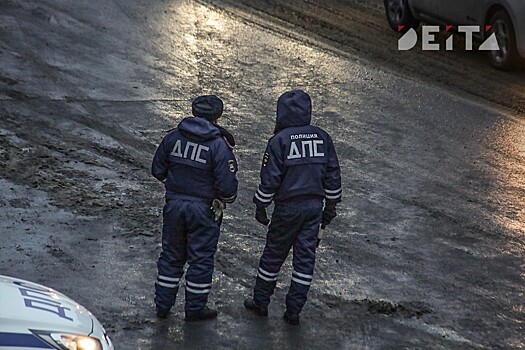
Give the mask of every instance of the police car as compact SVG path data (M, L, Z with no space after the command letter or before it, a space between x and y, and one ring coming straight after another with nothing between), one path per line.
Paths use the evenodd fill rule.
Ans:
M66 296L50 288L23 280L0 275L0 349L18 350L41 349L82 350L115 350L103 327L95 317L85 308Z

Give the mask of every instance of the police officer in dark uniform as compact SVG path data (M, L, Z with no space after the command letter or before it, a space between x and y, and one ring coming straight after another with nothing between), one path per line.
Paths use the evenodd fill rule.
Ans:
M307 294L313 278L316 248L319 243L318 235L320 224L323 229L336 217L336 204L341 201L342 190L339 164L332 140L324 130L310 124L311 120L311 98L302 90L294 90L285 93L278 99L275 134L269 141L264 155L261 171L261 183L253 198L256 208L256 220L265 225L269 225L266 244L260 261L252 298L247 298L244 303L246 308L262 316L267 316L270 298L274 291L280 269L293 246L293 269L290 287L286 299L286 310L283 319L290 324L299 324L299 315L307 299ZM275 201L271 224L267 217L265 208Z
M195 321L215 318L218 312L207 307L208 295L212 285L212 276L214 268L214 257L217 247L224 203L233 203L236 199L238 184L236 176L237 163L232 151L234 144L233 137L227 131L215 124L223 111L223 103L219 98L213 95L199 97L193 101L192 112L194 116L183 119L178 126L166 135L157 150L152 163L152 175L166 185L166 203L163 209L162 251L158 260L158 276L155 286L155 301L158 318L165 318L174 304L183 273L185 262L189 264L185 277L185 321Z

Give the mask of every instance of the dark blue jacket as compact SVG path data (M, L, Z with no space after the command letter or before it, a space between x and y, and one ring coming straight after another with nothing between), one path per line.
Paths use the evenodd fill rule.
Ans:
M322 129L311 125L311 104L310 99L306 93L293 91L289 94L284 95L278 100L277 116L275 134L269 141L264 156L260 174L261 182L253 200L256 205L267 207L273 200L277 203L284 203L289 201L312 198L324 199L328 202L340 203L342 193L339 163L331 137Z
M208 202L216 197L227 203L233 203L236 199L238 184L236 176L237 168L237 162L231 148L223 138L218 128L206 119L198 117L190 117L182 120L179 125L164 137L155 154L152 165L152 175L160 181L165 181L166 199L183 198Z

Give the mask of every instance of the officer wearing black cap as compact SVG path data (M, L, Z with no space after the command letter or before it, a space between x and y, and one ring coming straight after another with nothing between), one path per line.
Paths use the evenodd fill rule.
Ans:
M256 205L256 220L268 227L266 244L260 260L252 298L247 298L244 304L246 308L261 316L267 316L270 299L274 291L280 270L291 248L293 247L293 269L290 286L286 299L286 310L283 317L288 324L299 325L299 316L306 302L309 289L313 279L316 247L319 243L318 234L320 225L323 229L336 217L336 204L340 202L342 194L340 171L338 160L332 140L327 132L318 127L311 125L311 97L302 90L293 90L285 93L278 99L276 124L273 138L269 140L264 156L260 174L261 182L253 200ZM272 202L276 202L271 221L267 218L266 209Z
M196 321L215 318L218 312L207 307L208 295L212 285L212 276L214 268L214 256L216 251L225 203L232 203L236 200L238 183L236 176L237 170L237 162L232 151L235 143L231 134L216 124L223 111L223 103L217 96L209 95L196 98L192 104L192 112L194 116L183 119L176 128L172 130L164 137L155 154L152 165L152 176L165 183L166 195L166 203L163 209L162 251L158 260L158 276L155 285L155 301L158 318L165 318L174 304L184 270L184 264L188 263L185 279L185 321Z

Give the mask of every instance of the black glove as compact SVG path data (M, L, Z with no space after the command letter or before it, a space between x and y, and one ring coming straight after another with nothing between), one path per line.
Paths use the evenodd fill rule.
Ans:
M266 226L270 223L270 221L267 217L266 210L266 208L261 206L257 206L256 208L255 217L258 222Z
M322 214L321 227L321 229L325 229L327 225L329 225L333 219L337 216L336 209L336 204L334 203L326 203Z

